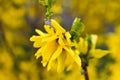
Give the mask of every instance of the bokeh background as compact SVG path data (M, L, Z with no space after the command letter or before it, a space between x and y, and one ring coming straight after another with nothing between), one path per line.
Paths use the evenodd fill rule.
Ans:
M45 15L45 8L39 4L38 0L0 0L0 80L74 80L84 80L84 78L81 73L81 72L76 69L76 68L72 71L60 73L56 73L55 71L46 71L46 68L43 68L40 62L41 59L36 60L34 56L34 54L37 49L32 48L32 42L29 41L29 38L34 34L36 34L35 31L36 28L43 30L44 21ZM62 26L68 30L70 30L70 28L75 17L79 17L86 27L85 26L85 31L90 34L97 34L98 36L97 48L98 48L111 51L110 52L110 53L100 59L91 59L89 62L88 72L89 74L90 80L120 80L120 49L120 0L55 0L55 2L53 6L52 5L52 10L54 14L53 18L57 20Z

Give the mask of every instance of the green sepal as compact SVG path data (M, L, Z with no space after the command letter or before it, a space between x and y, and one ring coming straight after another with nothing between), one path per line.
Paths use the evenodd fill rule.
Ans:
M71 37L72 35L71 40L72 40L76 38L80 35L80 33L84 31L84 25L80 20L80 18L75 18L75 20L74 20L70 31Z

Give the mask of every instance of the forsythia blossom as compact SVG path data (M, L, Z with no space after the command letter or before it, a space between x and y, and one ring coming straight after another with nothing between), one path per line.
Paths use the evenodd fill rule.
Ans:
M43 66L47 66L47 70L49 70L53 68L54 67L56 67L58 72L63 71L65 67L69 68L72 64L76 63L80 68L81 65L81 61L79 56L72 48L72 42L70 38L71 38L71 36L69 32L68 32L59 25L55 20L51 19L51 25L44 25L45 31L47 32L43 32L40 30L36 29L36 32L40 35L35 35L30 38L30 41L34 41L34 47L39 48L37 52L35 54L36 58L38 58L42 56L42 61L41 61L43 65Z
M95 58L100 58L104 56L108 53L110 52L106 50L96 49L97 35L92 34L91 36L90 34L90 41L87 40L82 38L82 37L79 38L79 42L77 42L75 46L76 46L77 49L75 50L79 50L76 52L79 52L85 55L89 54L90 55ZM88 50L89 50L89 51L88 52Z
M104 56L110 52L106 50L96 49L94 48L96 48L97 36L98 35L91 35L91 46L90 53L93 57L98 58L100 58Z

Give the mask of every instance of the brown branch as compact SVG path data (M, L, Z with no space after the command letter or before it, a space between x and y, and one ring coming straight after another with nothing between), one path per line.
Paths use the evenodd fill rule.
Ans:
M82 65L81 66L83 70L82 74L84 75L85 79L85 80L89 80L88 72L87 68L88 64L84 59L80 60L82 61Z

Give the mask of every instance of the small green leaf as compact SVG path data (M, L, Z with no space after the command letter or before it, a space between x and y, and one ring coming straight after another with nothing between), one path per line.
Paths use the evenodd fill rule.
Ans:
M80 22L80 18L75 18L74 22L73 22L70 32L71 36L72 34L71 40L72 40L79 36L81 32L85 31L84 30L84 26L82 22Z

